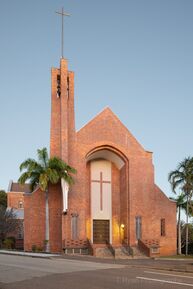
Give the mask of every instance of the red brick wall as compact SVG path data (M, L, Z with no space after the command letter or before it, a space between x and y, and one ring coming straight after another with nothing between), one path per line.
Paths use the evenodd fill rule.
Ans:
M157 227L157 228L156 232L160 239L160 254L163 255L175 255L176 253L176 240L177 236L176 227L176 203L169 200L161 190L156 186L155 187L155 196L156 194L155 203L156 201L155 210L155 220ZM164 236L160 236L161 228L161 219L163 218L165 219L166 235Z
M8 192L7 195L7 206L13 208L18 209L19 207L19 202L21 201L23 204L24 207L24 198L23 194L25 193L21 192Z
M61 252L62 248L62 194L61 187L60 183L56 185L50 185L49 190L49 210L50 230L50 248L52 252Z
M49 191L50 213L50 236L51 250L56 251L61 250L63 240L71 239L71 214L76 213L79 215L79 239L91 238L90 204L90 172L89 163L87 163L87 156L96 150L104 148L111 150L118 154L125 161L125 167L120 171L113 165L112 173L113 185L113 202L112 206L113 210L113 227L115 230L113 233L113 243L116 244L124 237L132 245L136 244L135 229L135 217L139 214L142 218L142 238L148 239L159 238L161 246L161 254L173 254L176 249L176 216L175 205L168 200L154 185L154 168L152 164L152 154L144 150L143 148L114 114L107 108L76 133L74 129L74 73L67 70L67 61L62 58L60 69L52 69L52 104L50 150L51 156L57 155L77 169L77 174L75 177L75 184L70 188L69 195L69 207L67 215L62 215L62 199L60 185L51 187ZM34 242L42 243L44 239L44 212L45 206L43 193L39 194L35 192L30 196L25 195L25 230L26 234L25 247L29 249ZM166 225L168 234L164 237L160 237L160 218L166 218ZM56 91L56 78L58 73L61 77L61 84L62 92L60 98L57 98ZM125 225L124 233L120 238L120 227L121 222ZM66 87L69 86L69 94ZM35 234L38 229L39 234Z
M26 251L30 251L32 249L32 245L35 245L44 249L45 233L45 193L39 189L31 194L25 194L25 208L24 215L25 213L24 232L24 247ZM62 228L61 224L62 218L62 196L61 191L60 184L56 185L50 185L49 190L49 215L50 225L49 223L50 231L50 248L52 252L61 252L62 248Z
M51 75L51 118L50 137L50 155L53 156L53 155L56 156L60 157L61 155L61 115L60 117L61 105L60 98L57 97L57 75L60 75L60 70L55 68L52 68Z
M124 229L122 228L121 227L122 240L120 241L124 241L126 243L128 242L128 238L129 214L129 204L127 188L127 165L125 164L122 168L120 172L120 202L121 206L120 213L120 224L124 224L125 225Z
M115 246L120 244L121 243L120 228L120 212L121 208L120 199L120 172L114 164L112 164L112 244L115 245Z
M135 245L137 240L136 239L135 224L135 220L136 216L141 216L142 220L142 238L151 238L150 233L151 235L151 226L154 222L154 214L153 210L155 205L155 200L154 202L155 197L153 191L154 186L153 179L153 168L150 159L146 158L138 158L136 157L129 160L129 179L130 187L129 185L130 205L130 239L129 241L130 245Z
M24 211L24 248L27 252L32 250L32 245L36 245L36 246L44 248L45 232L45 193L39 189L37 190L31 194L25 194L24 197L25 204Z
M98 115L95 119L90 122L77 133L78 149L80 156L78 157L81 161L81 169L78 163L76 167L78 171L81 171L81 176L82 180L85 173L82 167L85 160L85 156L91 151L105 147L107 147L123 154L124 154L128 168L127 173L122 168L121 175L121 205L121 217L126 226L124 230L125 238L127 238L127 221L128 223L128 227L129 245L136 245L135 220L136 216L142 216L142 238L149 239L155 238L155 235L159 237L161 246L165 241L165 245L161 249L161 254L173 254L176 249L176 214L175 205L169 201L167 197L165 197L165 202L160 202L158 200L161 194L159 190L155 190L154 179L154 168L152 164L152 154L145 151L131 135L128 131L112 113L109 109L105 109L102 113ZM171 234L165 237L160 238L160 220L162 214L167 218L167 225L167 226L171 228ZM159 203L159 214L157 210L157 202ZM166 244L171 243L167 247L170 249L166 249ZM127 196L127 185L128 187L128 199ZM166 217L169 213L169 218ZM125 182L122 180L128 180Z
M50 145L50 156L56 156L61 157L64 161L69 162L70 152L68 149L69 146L71 150L73 145L74 147L75 131L74 108L74 73L69 71L67 65L67 60L61 59L60 65L60 69L52 68L51 74L52 82L52 87L51 89L52 93L51 99L52 97L51 108L51 122ZM61 93L60 97L57 97L57 76L60 76L60 83Z

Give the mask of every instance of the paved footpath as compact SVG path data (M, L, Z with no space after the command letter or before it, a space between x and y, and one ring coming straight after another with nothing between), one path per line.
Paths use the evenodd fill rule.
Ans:
M193 273L193 259L178 259L166 258L168 259L163 258L151 259L153 258L137 259L105 259L97 258L90 256L75 256L65 255L61 258L73 260L78 260L103 263L116 264L125 265L129 267L138 268L149 268L163 270L176 271L180 272Z
M20 256L27 256L32 257L45 258L58 257L62 255L56 254L39 253L27 252L22 251L18 251L6 250L2 250L1 248L0 253L1 254L11 255Z
M150 260L152 259L140 260L110 260L98 259L90 257L67 257L63 258L55 256L50 258L34 258L27 256L19 256L0 254L0 289L77 289L124 289L128 288L135 289L168 289L175 288L180 289L193 288L193 273L181 272L177 270L177 265L181 271L183 266L193 266L193 261ZM175 271L170 271L172 266Z
M97 263L116 264L122 265L126 265L132 267L150 268L164 270L166 269L170 271L177 271L182 272L193 273L193 259L182 259L164 258L160 258L154 259L150 258L132 259L113 259L97 258L92 256L84 255L66 255L56 254L40 253L26 252L20 251L0 250L0 255L3 254L11 255L26 256L37 258L50 259L61 259L70 260L85 261Z

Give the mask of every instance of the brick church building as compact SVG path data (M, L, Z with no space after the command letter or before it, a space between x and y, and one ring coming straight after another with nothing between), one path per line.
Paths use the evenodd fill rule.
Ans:
M92 253L96 255L126 255L141 251L147 255L169 255L176 254L176 204L170 200L166 196L154 182L154 167L152 163L152 153L145 150L114 113L107 107L77 132L75 128L74 101L74 73L68 70L67 59L61 58L59 68L52 68L51 75L52 88L51 93L51 118L50 155L59 157L77 170L74 184L70 187L67 196L62 191L61 184L49 186L49 200L50 248L51 252L82 253ZM45 242L45 193L37 189L33 192L24 194L24 249L30 251L34 245L43 247Z

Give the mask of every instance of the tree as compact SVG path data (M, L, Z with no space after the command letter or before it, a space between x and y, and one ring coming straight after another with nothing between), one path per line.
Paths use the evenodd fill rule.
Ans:
M189 203L189 216L192 217L193 217L193 203L192 199Z
M178 215L177 224L177 231L178 233L177 238L177 243L178 253L180 256L181 252L181 211L182 207L184 210L185 199L185 195L181 193L181 194L176 197L178 198L169 198L175 201L176 203Z
M173 192L176 193L176 189L180 189L184 194L186 199L186 255L188 255L188 222L189 208L191 200L193 193L193 158L187 157L189 158L185 158L182 162L180 162L175 171L171 171L169 174L168 179L172 187Z
M16 217L15 213L14 213L13 209L7 209L5 206L1 205L0 206L0 248L2 244L2 242L6 237L8 233L13 233L18 229L20 225L19 221Z
M188 224L189 233L188 236L188 240L189 254L193 254L193 224ZM182 243L182 251L183 251L186 244L186 223L185 225L182 221L181 226L182 237L181 235Z
M7 207L7 195L5 191L4 190L0 190L0 205L5 206L3 207Z
M48 153L46 148L42 149L38 149L37 152L38 157L38 161L33 159L29 158L23 162L20 166L20 171L25 170L21 175L18 181L22 184L26 183L28 180L32 190L38 187L45 192L45 214L46 218L45 223L45 231L46 251L48 252L50 251L49 244L49 211L48 196L48 192L49 184L57 184L63 178L70 186L73 182L72 174L76 173L76 170L68 165L60 159L56 157L49 158Z

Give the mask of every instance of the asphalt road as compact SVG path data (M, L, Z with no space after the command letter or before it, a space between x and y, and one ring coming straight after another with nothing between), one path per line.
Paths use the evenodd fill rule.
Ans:
M159 270L148 268L134 268L129 265L124 265L93 262L73 259L44 259L27 257L4 255L0 255L0 289L121 289L129 289L159 289L161 288L166 289L173 288L178 289L193 288L193 274L163 270Z

